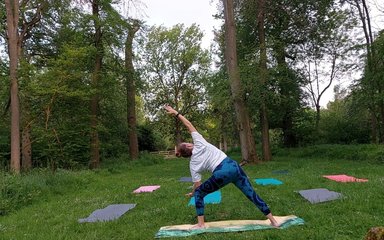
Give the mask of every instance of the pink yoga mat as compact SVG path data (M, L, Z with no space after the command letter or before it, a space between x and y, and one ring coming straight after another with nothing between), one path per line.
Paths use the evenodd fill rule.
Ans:
M156 186L142 186L132 192L135 193L148 192L152 192L158 189L159 188L161 187L158 185L154 185Z
M367 179L361 179L346 175L324 175L323 177L336 181L341 182L366 182L369 180Z

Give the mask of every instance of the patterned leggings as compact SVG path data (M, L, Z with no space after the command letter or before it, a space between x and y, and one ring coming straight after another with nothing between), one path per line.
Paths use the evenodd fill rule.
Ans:
M257 195L252 186L246 175L242 169L237 162L227 157L217 166L213 172L212 176L196 189L194 194L195 200L196 212L198 216L204 215L204 197L208 194L218 190L223 187L229 183L233 183L238 188L239 188L248 199L253 202L264 215L268 215L270 212L270 210L266 203Z

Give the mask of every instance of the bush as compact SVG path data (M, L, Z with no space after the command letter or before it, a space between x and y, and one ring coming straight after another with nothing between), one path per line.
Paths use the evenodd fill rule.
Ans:
M139 165L142 166L148 166L160 164L164 163L165 160L163 156L161 155L150 154L150 153L143 151L145 152L141 152L138 160L133 162L133 164Z
M9 165L10 153L10 137L9 139L10 132L9 125L8 127L5 123L9 120L7 119L0 119L0 166L3 168L7 167Z
M322 110L320 125L321 138L322 138L324 143L337 144L362 144L369 143L370 141L369 115L367 110L353 104L353 102L347 98L348 99L338 100L329 104L327 109Z
M143 125L139 125L138 128L138 134L139 150L142 151L150 151L148 152L155 151L164 150L168 148L168 146L174 146L172 145L174 144L169 141L169 136L164 136L157 128L157 126L149 124L145 124Z
M12 175L5 172L1 172L2 178L3 179L0 186L0 216L8 214L43 198L47 198L51 194L58 195L63 194L69 191L77 190L81 188L85 188L88 182L87 173L91 173L91 171L82 171L81 176L76 172L67 171L60 169L54 174L46 169L36 169L30 173L18 175Z

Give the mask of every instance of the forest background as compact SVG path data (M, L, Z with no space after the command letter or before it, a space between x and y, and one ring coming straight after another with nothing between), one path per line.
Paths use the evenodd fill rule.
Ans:
M139 159L140 153L173 149L177 141L188 141L189 137L177 120L167 116L162 109L163 104L170 104L192 121L207 139L225 151L234 147L241 147L242 161L255 162L272 160L273 148L296 147L318 144L383 144L384 137L384 32L372 29L370 13L373 7L382 14L384 10L377 5L370 5L364 0L325 0L320 1L294 0L268 1L262 0L216 1L217 7L216 17L223 20L223 25L215 31L214 41L209 49L202 47L203 34L198 25L150 26L140 19L129 16L130 10L142 6L139 1L117 1L101 0L79 1L66 0L62 1L32 0L18 1L7 0L0 3L0 41L2 51L0 57L0 163L4 172L20 173L35 168L65 169L98 168L104 159ZM333 91L335 99L322 109L319 102L326 91ZM341 80L353 82L347 90L337 85L331 90L332 84Z

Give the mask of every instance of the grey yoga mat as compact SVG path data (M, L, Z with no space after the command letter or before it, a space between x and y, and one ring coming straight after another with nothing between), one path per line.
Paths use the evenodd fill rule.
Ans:
M313 189L303 190L299 191L299 194L313 204L313 203L317 203L329 201L337 199L342 197L342 194L337 192L331 191L325 188L319 188L317 189Z
M182 177L178 180L181 182L193 182L191 177Z
M79 219L78 221L79 223L90 222L105 221L109 221L114 220L120 217L126 212L131 209L132 209L137 205L135 204L112 204L114 205L110 205L103 209L100 209L96 210L90 214L87 218Z

